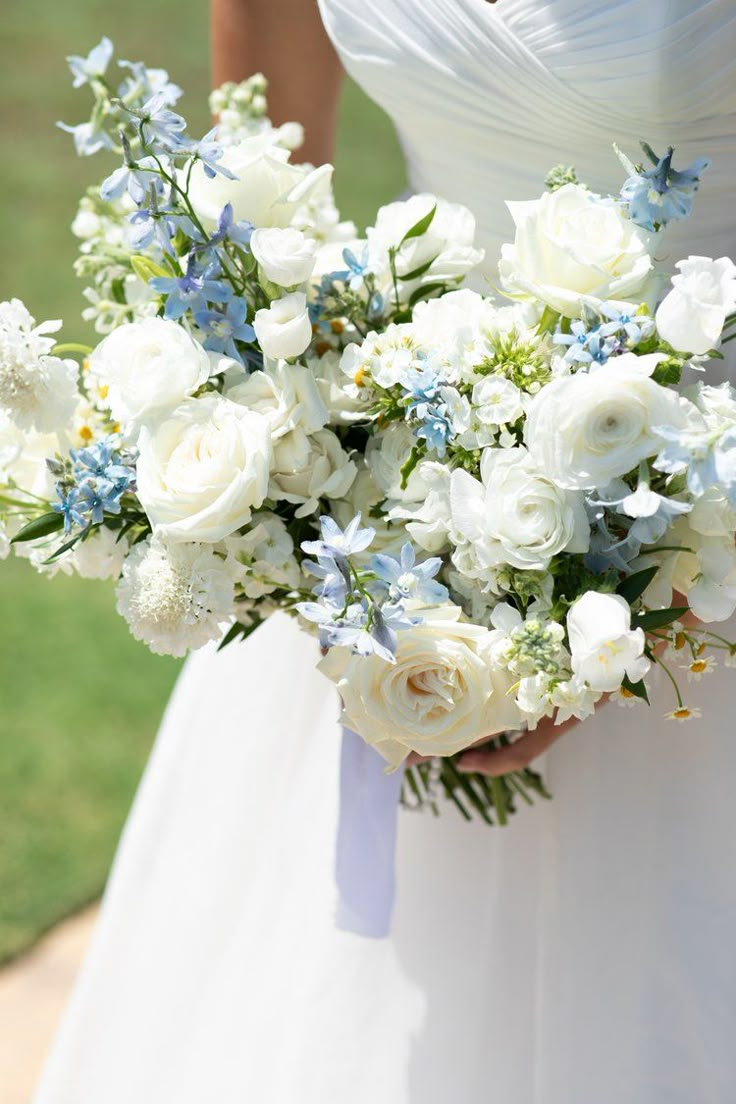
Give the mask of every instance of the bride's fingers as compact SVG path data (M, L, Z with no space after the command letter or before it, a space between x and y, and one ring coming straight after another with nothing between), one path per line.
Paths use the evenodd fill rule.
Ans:
M524 769L530 763L545 751L561 736L579 723L575 717L556 726L551 719L541 722L535 730L524 735L510 745L489 750L471 750L465 753L458 762L458 770L465 772L476 772L493 777Z

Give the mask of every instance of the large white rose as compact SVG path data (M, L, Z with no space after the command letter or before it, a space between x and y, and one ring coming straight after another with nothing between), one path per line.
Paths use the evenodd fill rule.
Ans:
M266 356L275 359L292 359L304 352L310 343L312 335L312 328L308 313L305 294L301 292L294 292L270 303L269 307L256 311L253 325L260 346Z
M254 230L250 240L250 248L267 280L284 288L290 288L303 284L310 276L314 267L317 248L316 242L307 238L301 231L291 228L272 227Z
M317 510L320 497L340 498L348 493L356 474L356 466L343 449L337 436L332 431L324 429L307 438L290 434L279 439L274 450L269 495L275 499L300 504L296 512L296 517L303 517Z
M326 164L314 170L308 165L293 165L289 163L289 151L274 142L273 133L264 133L247 137L226 148L220 164L237 176L232 180L218 174L213 178L208 177L200 162L196 163L191 175L189 197L196 214L208 224L216 223L224 207L230 202L236 221L246 220L258 227L287 227L313 191L320 188L324 180L332 175L332 166Z
M164 416L205 383L211 374L212 366L208 353L177 323L158 318L152 318L119 326L99 344L90 357L90 369L99 386L107 389L105 400L113 416L126 429L137 428L146 421Z
M641 628L631 630L631 610L626 600L619 595L588 591L572 605L566 617L573 673L581 678L595 691L612 692L618 689L626 676L634 683L643 678L650 668L650 662L643 654L646 642L645 634Z
M726 316L736 309L736 266L727 256L714 261L708 257L691 256L675 265L681 271L672 277L672 289L661 303L656 313L656 323L660 336L676 349L698 355L704 354L719 343Z
M138 495L156 533L172 540L214 542L226 537L249 521L252 509L261 505L267 493L271 453L270 426L266 418L215 393L198 398L185 400L169 418L154 428L143 428L139 442L140 453L137 466Z
M454 470L451 479L451 503L453 534L460 542L469 544L481 575L488 568L492 576L503 563L526 570L546 570L553 556L560 552L582 553L588 550L589 528L582 491L565 490L556 486L537 465L524 447L507 449L485 449L481 461L481 482L462 469Z
M558 379L541 389L528 407L525 437L529 451L541 470L560 486L570 488L604 488L610 481L631 471L644 458L655 455L661 449L661 439L653 432L657 426L684 426L689 418L701 418L692 403L652 380L650 376L662 355L652 354L638 357L632 353L612 358L604 365L593 370Z
M353 656L344 648L333 648L320 663L320 670L338 686L343 702L343 721L384 757L392 767L398 767L412 750L426 756L450 756L482 738L520 726L520 715L510 692L512 677L494 660L494 647L504 634L462 621L459 607L447 606L432 610L428 619L399 633L395 665L376 657Z
M516 228L514 243L503 245L499 271L502 283L510 294L537 298L568 317L578 317L583 301L628 300L645 297L653 267L650 252L650 236L623 214L619 205L602 199L579 185L568 184L533 201L507 203Z
M441 281L458 281L483 260L484 252L474 247L475 218L466 207L424 193L411 196L408 200L394 202L380 208L374 226L366 230L369 251L368 268L380 276L389 274L389 248L398 248L407 232L436 206L436 212L429 226L425 232L404 242L396 257L397 273L402 279L402 294L406 299L419 285ZM402 278L423 267L427 269L414 279L408 281Z
M230 387L225 391L226 397L262 415L268 419L273 439L277 438L298 428L308 435L324 427L327 421L327 413L312 372L302 365L293 365L280 361L267 363L265 369L253 372L245 380Z

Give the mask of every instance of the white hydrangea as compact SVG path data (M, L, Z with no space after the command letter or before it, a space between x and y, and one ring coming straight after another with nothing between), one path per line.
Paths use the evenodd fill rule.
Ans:
M127 622L134 637L144 642L155 653L180 657L220 637L234 610L236 572L233 563L219 555L210 546L185 543L168 544L158 539L149 539L133 547L123 564L121 578L117 587L117 609Z
M79 541L67 556L73 568L80 577L87 579L117 579L129 550L129 544L126 538L119 539L119 532L103 526L91 533L89 537Z
M301 580L300 568L294 555L294 543L284 522L273 513L265 512L255 516L253 527L244 534L231 536L225 540L225 551L235 561L238 581L247 598L257 600L279 588L294 589L299 587Z
M61 321L48 321L37 326L34 319L19 299L0 302L0 408L21 430L33 429L43 432L59 431L65 429L73 414L77 400L78 367L76 362L49 355L56 341L44 335L58 331Z

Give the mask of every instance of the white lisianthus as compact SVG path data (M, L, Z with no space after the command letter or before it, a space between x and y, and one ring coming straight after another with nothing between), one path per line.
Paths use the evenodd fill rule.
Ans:
M244 406L267 419L274 440L298 428L305 434L311 434L325 426L328 416L316 382L310 369L300 365L293 365L280 361L266 363L265 369L253 372L242 381L226 389L225 393L227 398ZM238 375L242 380L242 370Z
M337 686L343 701L343 721L377 749L392 767L398 767L412 750L424 755L449 755L462 750L483 737L518 727L521 716L509 692L512 680L508 673L493 661L493 647L499 634L462 620L459 607L445 605L427 612L427 619L399 633L395 664L390 664L375 655L363 657L350 654L347 649L332 648L319 667Z
M389 277L389 248L399 249L396 258L396 270L401 282L402 295L407 299L418 286L439 281L457 282L484 259L484 251L474 247L475 219L467 207L424 193L414 195L406 200L394 202L380 208L374 226L366 230L369 251L368 268L380 277ZM436 207L434 216L424 232L401 243L407 233ZM422 268L426 270L410 281L403 278Z
M611 692L619 688L626 676L633 684L643 678L650 668L650 662L644 654L646 639L642 628L631 630L631 610L624 597L589 590L573 604L567 614L567 626L573 672L594 691Z
M87 579L115 579L119 577L123 563L129 551L129 545L126 538L119 539L119 531L102 526L77 543L67 556L75 572L81 577Z
M526 444L539 467L560 486L571 488L603 488L614 479L631 471L645 458L655 455L662 445L654 430L661 426L684 426L690 418L700 419L694 406L675 392L658 384L650 377L662 354L638 356L629 353L614 357L594 370L560 378L545 386L528 406L525 433Z
M500 565L506 564L524 570L545 570L553 557L560 552L581 553L587 551L589 543L589 527L582 492L565 490L557 486L538 466L524 447L506 449L485 449L481 462L481 482L460 468L451 475L451 505L453 536L457 536L458 543L469 543L481 576L487 569L492 577Z
M156 533L173 540L213 542L223 539L249 521L253 509L261 505L266 495L272 450L269 424L266 418L217 394L209 394L200 398L185 400L169 418L152 429L146 427L141 433L137 469L138 495Z
M274 359L292 359L304 352L310 343L312 335L312 328L308 313L305 294L301 292L294 292L270 303L269 307L256 311L253 324L258 341L265 355Z
M582 304L586 302L641 299L646 297L653 266L650 254L650 236L627 217L617 203L605 200L577 184L567 184L535 201L507 203L516 228L514 243L503 245L499 269L502 285L512 295L537 298L566 317L579 317Z
M329 423L333 425L349 425L362 420L367 420L367 406L360 398L358 388L347 380L340 366L341 355L331 348L318 357L308 357L307 365L315 380L321 396L327 410Z
M292 228L265 227L254 231L250 240L250 248L260 267L266 280L285 288L295 287L304 283L310 276L314 267L317 245L300 231Z
M154 537L133 547L122 565L122 573L116 592L118 611L127 622L133 636L147 644L154 653L180 657L220 637L233 615L235 596L235 566L209 547L194 543L166 543Z
M299 587L302 580L300 569L294 555L294 543L283 521L273 513L265 512L254 517L252 526L244 534L228 537L225 541L226 552L235 562L237 580L247 598L255 600L272 593L277 588L293 589Z
M107 389L105 400L114 418L128 431L139 429L143 423L163 417L196 391L209 379L213 367L209 354L180 324L159 318L151 318L118 327L97 346L90 358L90 370L100 386Z
M736 266L727 256L716 260L707 257L691 256L675 264L680 273L672 277L672 289L663 300L656 312L656 323L659 335L675 349L701 356L718 345L726 317L736 309Z
M310 165L293 165L289 163L289 151L275 142L273 134L265 131L227 147L219 164L235 175L236 179L228 179L220 173L211 179L198 161L190 175L189 198L196 214L209 225L216 224L224 207L231 204L235 221L245 220L259 227L287 227L311 193L332 175L332 166L324 165L314 170Z
M76 362L49 355L56 341L44 335L58 331L61 321L48 321L38 325L19 299L0 302L0 412L4 412L20 429L44 432L62 431L67 427L72 417L78 398L78 367Z
M293 434L288 434L277 441L274 450L269 492L269 496L277 500L285 500L299 505L295 513L297 517L303 517L318 510L320 497L341 498L348 493L356 474L356 466L342 447L338 438L332 431L324 429L295 443Z
M451 526L451 472L444 464L434 461L423 461L416 470L417 477L426 488L426 492L421 502L388 503L388 518L393 521L400 521L406 526L406 530L417 545L429 553L436 554L446 549L448 544L448 536Z

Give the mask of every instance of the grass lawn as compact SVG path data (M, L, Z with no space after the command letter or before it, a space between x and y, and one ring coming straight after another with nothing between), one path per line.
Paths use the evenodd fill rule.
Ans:
M23 561L0 562L0 962L21 950L53 923L99 893L126 813L178 667L175 661L154 657L132 639L115 613L109 585L60 577L50 580L36 576ZM66 341L80 336L81 288L70 270L76 249L68 227L83 189L105 174L103 162L77 160L69 137L54 129L57 118L76 123L86 117L87 95L72 90L63 57L70 53L85 53L105 32L115 41L117 55L164 66L187 91L181 107L195 131L207 126L208 57L207 4L188 0L131 1L117 6L97 0L5 0L0 58L0 131L4 149L0 188L0 240L3 244L0 299L18 295L39 319L64 317ZM337 156L337 196L344 213L364 225L379 204L397 193L403 184L401 160L393 134L384 117L349 83L344 96Z

